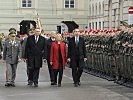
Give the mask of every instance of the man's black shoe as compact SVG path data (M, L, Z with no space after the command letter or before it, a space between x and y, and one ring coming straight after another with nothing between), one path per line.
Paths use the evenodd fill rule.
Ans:
M78 85L81 86L81 82L78 82Z
M34 87L38 87L38 84L36 83L34 83Z
M15 87L15 84L10 84L10 86Z
M56 81L55 83L54 81L54 85L57 85Z
M6 87L10 87L11 85L8 83L5 84Z
M33 85L33 82L28 82L27 86L28 85Z
M55 82L51 82L51 85L55 85Z
M61 84L58 84L58 87L61 87Z
M74 87L78 87L78 84L74 84Z

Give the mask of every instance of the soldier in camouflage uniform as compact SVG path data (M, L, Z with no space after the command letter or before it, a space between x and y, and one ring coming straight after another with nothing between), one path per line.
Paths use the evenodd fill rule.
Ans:
M117 57L116 62L116 76L117 80L114 82L121 84L124 82L123 77L124 79L123 75L124 77L123 72L125 67L124 66L126 65L124 61L125 57L124 59L125 55L124 57L124 46L123 45L126 40L127 31L128 25L126 22L121 22L120 26L121 28L121 32L117 35L116 44L115 42L116 46L115 48L116 54L116 59Z

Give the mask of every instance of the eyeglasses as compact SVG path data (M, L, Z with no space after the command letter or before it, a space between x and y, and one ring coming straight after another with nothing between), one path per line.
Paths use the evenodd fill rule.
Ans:
M79 31L74 31L77 32L81 32Z

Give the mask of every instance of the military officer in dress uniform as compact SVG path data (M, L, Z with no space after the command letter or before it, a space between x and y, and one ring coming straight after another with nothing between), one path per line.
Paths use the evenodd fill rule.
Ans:
M6 82L5 86L9 87L10 86L15 87L14 80L15 82L16 73L17 65L22 55L21 45L19 40L16 39L16 35L15 30L10 31L12 30L10 29L9 37L5 42L4 48L3 51L3 59L6 63L6 69L7 67L6 74Z

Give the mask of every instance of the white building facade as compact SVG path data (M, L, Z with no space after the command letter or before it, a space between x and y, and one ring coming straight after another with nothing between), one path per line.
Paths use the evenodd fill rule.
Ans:
M75 21L78 25L79 23L79 28L83 29L84 27L88 25L87 21L88 9L88 0L50 0L0 0L0 32L8 33L8 29L12 27L16 28L19 32L20 28L20 27L19 23L23 20L36 20L37 14L38 12L41 22L42 26L45 32L53 31L57 30L57 25L60 25L62 21Z
M88 13L89 11L88 16L88 28L91 29L103 29L104 27L103 28L104 20L104 0L89 0L88 3L89 1L88 8Z
M89 29L116 29L119 24L120 20L122 20L128 22L129 22L129 15L128 10L132 5L133 7L133 0L88 0L89 4L88 5L88 25Z
M133 4L133 0L0 0L0 32L2 32L6 34L8 34L8 29L12 27L16 28L19 32L20 28L20 27L19 23L23 20L34 20L36 21L37 14L38 12L41 21L42 27L43 28L45 32L53 31L57 30L57 26L60 25L62 21L74 21L78 24L80 29L116 29L118 25L120 20L125 20L123 21L129 22L129 17L128 10Z

